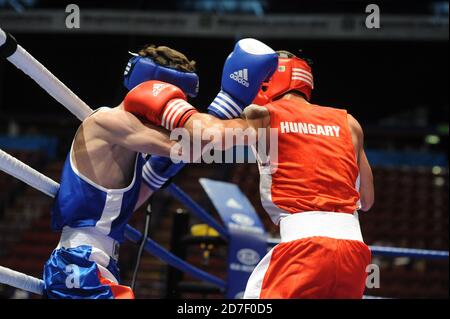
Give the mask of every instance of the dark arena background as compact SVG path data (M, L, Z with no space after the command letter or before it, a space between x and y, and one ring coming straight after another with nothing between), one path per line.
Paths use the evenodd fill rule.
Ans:
M329 1L235 0L95 1L81 0L73 2L80 8L80 28L66 28L67 2L44 0L0 0L0 28L11 33L22 46L92 108L119 105L126 93L123 83L123 72L129 58L128 51L135 51L145 44L166 45L181 51L196 61L200 83L200 95L189 102L204 111L219 90L223 63L237 40L252 36L273 48L297 52L312 59L315 84L312 100L315 104L344 108L357 118L364 128L366 153L373 168L376 200L373 208L359 214L364 240L369 246L420 249L418 256L411 252L373 253L373 262L380 268L379 287L366 288L366 296L390 298L449 298L448 161L449 108L448 45L448 1ZM0 148L58 182L64 161L79 123L77 119L22 72L3 58L0 62ZM52 199L4 172L0 172L0 265L42 279L43 265L59 241L59 235L50 230ZM214 232L201 225L205 223L166 188L153 196L150 238L187 262L227 282L228 256L227 243ZM271 223L260 202L258 169L255 163L235 164L190 164L172 181L221 225L221 221L212 202L199 182L200 177L236 184L257 212L271 241L279 239L279 229ZM227 292L210 282L176 270L153 254L143 253L135 290L136 298L224 298ZM127 240L120 248L121 281L130 285L139 246ZM41 298L41 296L0 284L0 298ZM368 28L366 7L373 2L379 7L380 28ZM141 232L144 227L145 207L133 215L130 224ZM440 258L432 254L446 252L448 257Z

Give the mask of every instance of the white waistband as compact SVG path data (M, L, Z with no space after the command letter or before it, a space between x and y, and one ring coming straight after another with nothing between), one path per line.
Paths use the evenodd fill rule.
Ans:
M103 252L116 261L118 260L119 248L119 243L112 238L106 235L100 233L93 227L72 228L67 226L65 226L62 231L60 240L58 244L57 248L73 248L84 245L90 246Z
M363 242L357 211L354 214L330 212L312 211L314 212L305 212L293 214L282 218L280 222L280 226L281 242L286 242L309 237L320 236L338 239L355 240Z

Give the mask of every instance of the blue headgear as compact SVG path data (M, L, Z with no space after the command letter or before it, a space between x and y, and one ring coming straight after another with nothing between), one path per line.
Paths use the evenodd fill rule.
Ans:
M163 66L156 63L150 58L136 55L130 59L126 67L124 74L124 84L127 89L130 90L143 82L151 80L158 80L172 84L180 88L183 92L191 97L196 97L199 89L199 79L196 73L192 72L186 72Z

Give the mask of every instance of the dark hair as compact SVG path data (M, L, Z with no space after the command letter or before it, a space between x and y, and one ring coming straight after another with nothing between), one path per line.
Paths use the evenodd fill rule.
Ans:
M280 50L276 51L276 52L279 57L287 58L291 58L296 57L296 55L288 51L284 50Z
M154 62L160 65L187 72L195 72L196 70L195 66L196 62L188 59L185 55L180 52L165 46L146 45L137 53L141 56L151 58Z
M305 57L301 56L301 54L297 55L285 50L278 50L276 52L279 57L288 58L298 57L305 61L310 67L314 64L313 63L312 59ZM302 53L302 50L299 50L299 53Z

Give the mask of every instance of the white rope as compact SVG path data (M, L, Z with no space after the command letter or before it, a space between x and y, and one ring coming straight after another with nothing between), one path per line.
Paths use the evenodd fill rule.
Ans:
M18 44L15 53L6 59L29 76L49 94L76 116L79 120L83 121L87 117L94 111L85 103L47 69L24 49ZM59 188L59 184L36 170L0 149L0 170L1 170L51 197L55 197ZM43 280L0 266L0 283L6 284L21 289L34 293L42 294L44 285ZM0 45L4 44L6 40L6 35L0 27Z
M57 192L59 188L59 184L36 170L7 153L0 149L0 169L10 175L20 180L34 188L46 194L51 197L54 197Z
M29 76L49 94L65 107L79 119L82 121L94 111L76 95L63 83L57 78L44 66L32 56L21 46L17 44L17 48L16 52L6 59L9 61L19 69ZM6 34L0 27L0 45L6 42Z
M15 271L5 267L0 266L0 283L6 284L24 290L28 291L33 293L42 295L43 293L44 284L43 280Z

